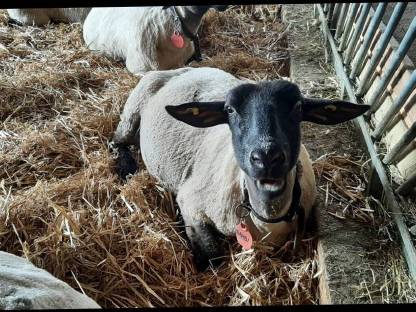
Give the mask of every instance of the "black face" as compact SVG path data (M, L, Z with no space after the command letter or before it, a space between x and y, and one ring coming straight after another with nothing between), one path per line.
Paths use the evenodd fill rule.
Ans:
M295 165L298 159L300 144L300 130L301 114L300 107L301 95L297 86L287 81L280 81L279 83L271 82L266 82L258 84L244 84L232 90L227 96L225 104L225 110L228 116L228 121L232 135L232 140L236 158L240 167L252 181L262 201L268 201L280 195L286 189L286 176Z
M370 107L366 105L359 105L344 101L312 99L303 97L295 84L282 80L253 84L243 84L229 91L225 101L211 102L195 102L187 103L176 106L166 106L167 112L175 118L195 127L208 127L227 122L232 134L233 146L236 158L240 167L245 173L249 191L254 192L257 200L267 205L285 191L290 171L296 164L299 154L301 136L300 131L300 121L308 121L328 125L340 123L354 118L364 113Z

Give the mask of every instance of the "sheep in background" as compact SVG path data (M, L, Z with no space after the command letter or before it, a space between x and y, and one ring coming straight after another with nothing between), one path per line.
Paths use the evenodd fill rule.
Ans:
M182 67L193 55L196 59L200 58L199 46L197 34L203 16L211 7L223 12L228 6L214 5L213 6L137 7L93 8L85 21L83 28L84 41L91 50L96 50L114 58L124 60L128 70L135 74L142 74L151 70L164 70Z
M14 255L6 252L0 251L0 310L11 310L52 309L78 309L82 308L87 309L98 309L100 307L94 300L70 287L68 284L56 278L45 270L36 267L26 259Z
M91 9L92 8L32 8L30 9L7 9L10 18L19 24L28 25L32 25L41 26L45 25L50 22L54 22L83 23Z
M307 219L314 225L313 206L316 194L315 180L310 157L301 142L300 122L307 121L328 125L346 121L361 115L369 108L365 105L358 105L343 101L311 99L303 97L295 84L282 80L256 83L243 81L221 70L212 68L183 68L175 70L151 72L145 75L129 96L113 139L114 146L119 148L119 172L123 178L135 168L127 146L131 144L140 145L141 155L149 173L158 179L163 186L175 193L184 221L197 268L204 269L211 259L220 257L225 252L220 242L220 236L236 236L244 248L251 248L251 240L265 239L273 244L282 244L294 230L301 237Z

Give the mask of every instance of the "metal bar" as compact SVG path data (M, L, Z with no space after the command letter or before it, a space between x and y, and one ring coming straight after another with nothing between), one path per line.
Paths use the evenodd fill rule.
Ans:
M379 139L386 128L388 124L394 116L401 108L403 106L410 95L414 90L416 86L416 70L413 70L412 74L402 90L401 90L399 95L383 117L382 119L373 132L372 137L376 139Z
M361 71L364 64L366 54L368 51L372 41L384 14L388 3L384 2L378 5L375 13L367 30L365 34L363 43L360 48L357 54L352 63L352 67L351 72L349 78L354 79Z
M334 27L339 16L339 12L338 12L340 8L341 4L337 2L335 5L331 18L332 19L328 19L330 22L330 29L334 29Z
M404 222L403 216L399 206L396 200L388 178L381 162L379 159L368 131L364 118L360 116L354 120L354 124L362 131L360 132L365 143L375 169L384 188L387 207L392 213L392 215L398 230L404 256L408 266L410 275L416 282L416 250L412 243L407 227ZM321 26L328 39L331 49L336 72L342 81L349 97L352 102L357 103L357 99L355 95L349 80L344 70L343 63L340 55L337 51L336 44L325 22L325 16L320 5L318 5L317 8L320 16Z
M341 36L341 33L344 29L344 24L347 13L349 9L350 4L348 3L343 3L341 8L341 12L337 22L335 36L336 40L337 39Z
M349 64L353 55L359 36L363 30L364 24L367 18L371 5L371 3L364 3L362 8L361 13L357 22L351 39L346 50L344 60L344 64Z
M411 177L404 182L401 186L397 188L396 192L401 195L404 196L409 194L416 185L416 171Z
M411 143L416 137L416 123L415 121L412 125L399 140L387 154L383 159L383 163L387 164L388 165L392 164L397 158L397 157L403 149Z
M402 61L413 42L416 37L416 16L415 16L398 48L394 53L391 61L382 76L377 86L375 92L371 96L368 102L371 106L367 114L368 115L375 112L379 107L382 103L379 98L386 89L388 83L392 77Z
M342 35L340 44L338 48L338 51L342 51L344 50L351 31L353 23L359 7L361 5L358 3L354 3L351 8L348 16L346 21L346 25L345 30Z
M326 13L327 13L329 6L329 4L328 3L324 3L323 11Z
M328 19L329 21L332 20L335 7L335 4L334 3L330 3L329 6L328 15Z
M377 65L381 59L393 34L394 31L397 26L402 15L408 3L403 3L401 2L396 5L386 28L377 44L376 48L374 49L374 53L370 61L369 66L365 70L360 82L357 92L356 91L357 96L361 96L368 91L368 89L370 86L369 80L370 76L374 73Z

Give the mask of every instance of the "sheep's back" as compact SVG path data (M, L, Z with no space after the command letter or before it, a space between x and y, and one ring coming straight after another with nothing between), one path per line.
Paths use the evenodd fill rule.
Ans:
M7 10L10 17L11 18L20 22L26 25L33 25L41 26L46 24L51 21L60 22L65 22L74 23L78 22L83 23L91 9L92 8L38 8L34 9L9 9Z
M156 177L172 190L176 192L192 172L195 160L195 154L216 153L211 147L204 144L206 137L219 130L212 128L196 128L176 120L167 113L165 107L169 105L177 105L188 102L199 101L203 102L224 100L228 90L241 83L241 81L229 74L214 68L195 68L197 69L152 72L153 81L163 80L166 75L170 75L175 72L180 73L168 80L141 108L140 143L142 157L150 174ZM222 127L223 131L229 131L226 126L215 126Z

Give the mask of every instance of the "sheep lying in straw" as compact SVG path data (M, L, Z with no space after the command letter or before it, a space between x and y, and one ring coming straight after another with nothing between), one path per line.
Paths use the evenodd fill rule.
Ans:
M224 11L227 6L215 5L211 6L144 7L93 8L85 21L83 28L83 39L90 49L99 51L117 59L125 61L128 70L135 74L142 74L147 71L152 70L179 68L194 58L200 60L199 42L197 32L204 14L211 8Z
M349 120L365 112L368 106L339 101L304 98L295 84L283 80L255 83L247 83L221 70L212 68L185 68L169 71L151 72L144 76L129 97L122 113L120 122L114 136L114 146L119 147L119 174L124 177L136 168L126 146L130 144L140 144L142 158L150 174L154 176L168 189L174 192L182 214L197 268L202 269L209 265L209 260L224 255L219 239L220 235L235 236L245 249L251 248L253 241L263 240L277 245L283 243L290 233L296 232L295 241L301 237L305 226L314 224L313 206L316 194L314 173L308 153L301 143L300 122L305 121L331 125Z
M74 290L67 284L54 277L46 271L36 267L28 261L22 258L6 252L0 251L0 309L12 310L31 309L52 309L75 308L101 308L98 304L89 297Z
M91 9L92 8L40 8L36 9L7 9L10 18L15 21L21 24L28 25L34 25L41 26L46 24L50 22L60 22L77 23L75 22L83 23Z

